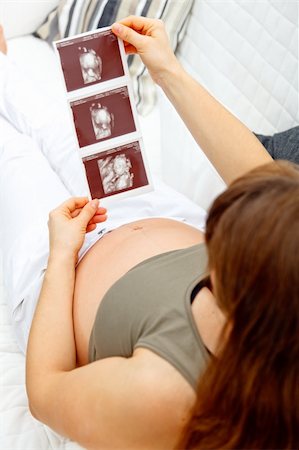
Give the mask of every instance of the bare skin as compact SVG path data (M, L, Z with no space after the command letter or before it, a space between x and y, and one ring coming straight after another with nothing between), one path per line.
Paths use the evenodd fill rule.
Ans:
M203 233L193 227L171 219L144 219L120 227L107 234L93 246L79 264L75 273L74 262L84 236L84 228L90 226L94 212L88 204L83 208L77 205L78 216L71 199L66 202L73 211L67 220L64 205L50 213L49 227L52 231L50 237L52 249L44 282L29 340L27 359L27 390L32 414L58 432L70 437L89 450L115 448L161 449L174 448L195 399L195 392L180 372L164 359L144 347L136 349L131 358L113 357L87 364L88 340L97 309L104 295L112 284L132 267L149 257L172 250L189 247L204 241ZM203 288L192 303L192 311L199 331L207 344L219 325L211 300L211 293ZM51 351L51 358L44 364L34 362L37 346L52 344L57 338L57 353ZM55 374L43 395L36 391L32 378L33 374L38 375L45 370ZM40 334L39 330L48 330L51 335L38 340L33 337ZM78 427L80 418L84 417L84 427ZM66 415L62 402L71 413ZM75 252L68 250L73 245L77 246ZM68 341L68 346L62 349L64 341ZM65 371L56 368L62 364ZM53 319L55 326L48 326ZM75 226L70 228L68 220ZM57 225L61 230L57 235ZM74 397L78 406L74 406ZM54 409L60 413L53 414ZM115 436L111 443L111 435ZM59 346L63 352L58 352Z
M135 265L150 257L169 251L192 246L204 241L203 233L191 226L169 219L145 219L125 225L109 233L96 243L79 264L76 271L76 281L74 295L73 314L78 366L88 364L88 344L91 331L98 307L108 289L121 277ZM198 309L197 303L204 293L199 293L192 306L196 314L195 320L201 332L202 325L207 346L210 348L212 345L205 321L200 322L201 313ZM212 315L212 305L204 303L205 317ZM215 322L214 320L211 336L215 337Z
M137 349L130 358L108 357L86 365L88 339L97 308L107 289L131 267L149 257L170 250L187 247L202 242L203 237L198 230L168 219L149 219L116 229L102 239L93 247L75 270L78 252L84 241L85 233L93 229L91 221L96 217L97 205L84 198L71 198L51 212L49 217L50 255L41 292L30 331L26 365L26 385L31 412L37 419L89 449L127 448L134 449L166 449L175 447L195 399L195 392L184 377L168 362L147 349ZM138 52L155 80L160 84L207 155L226 182L230 182L251 169L271 160L254 135L216 101L180 67L170 49L162 22L140 17L129 17L114 29L125 42L127 48ZM223 318L209 290L202 288L192 305L194 318L205 345L214 352L217 337L223 323Z
M7 45L2 25L0 25L0 52L5 53L3 54L7 54Z

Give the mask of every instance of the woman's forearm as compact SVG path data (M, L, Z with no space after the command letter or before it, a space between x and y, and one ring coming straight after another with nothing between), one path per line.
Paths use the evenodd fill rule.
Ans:
M194 138L227 184L257 166L272 160L262 145L250 130L235 117L215 99L178 64L166 69L157 81L184 121Z
M97 224L106 220L106 209L99 207L99 201L95 199L89 202L87 197L74 197L67 200L49 213L49 236L50 254L43 284L30 331L27 351L26 366L26 385L30 409L33 415L46 423L57 423L57 410L60 406L60 401L71 374L75 372L76 366L76 352L73 322L73 298L75 282L75 266L79 251L83 244L87 232L95 230ZM58 419L58 428L60 419Z
M37 390L43 391L42 385L47 382L47 377L59 372L64 372L72 370L76 367L76 354L74 337L72 313L75 276L75 262L73 258L66 254L61 253L50 257L42 288L30 331L27 353L26 368L26 384L29 400L37 393Z
M184 70L176 58L170 46L163 22L159 20L145 18L137 16L130 16L112 25L112 31L124 41L127 53L138 53L153 79L164 91L178 112L195 139L224 180L228 183L252 169L272 160L264 148L246 126L245 126L231 114Z

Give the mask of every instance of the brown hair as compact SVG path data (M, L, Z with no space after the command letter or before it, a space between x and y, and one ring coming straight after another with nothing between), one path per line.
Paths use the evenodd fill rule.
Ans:
M299 449L299 166L284 162L273 162L252 171L234 182L212 205L207 222L206 239L209 256L209 265L215 274L215 295L220 307L227 317L227 329L222 332L226 340L216 357L212 359L198 386L197 401L178 448L188 449Z

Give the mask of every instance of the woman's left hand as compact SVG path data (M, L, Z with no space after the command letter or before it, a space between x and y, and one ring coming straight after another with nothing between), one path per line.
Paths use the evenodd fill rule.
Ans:
M50 254L63 254L67 256L74 257L77 261L78 252L83 244L86 233L95 230L97 223L104 222L107 218L105 208L99 207L99 200L97 199L90 201L85 197L73 197L66 201L51 212L50 211L48 224L50 239Z

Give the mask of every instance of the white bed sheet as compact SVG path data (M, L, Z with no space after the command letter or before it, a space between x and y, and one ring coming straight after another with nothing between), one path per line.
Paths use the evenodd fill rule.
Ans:
M1 369L0 413L1 417L0 422L0 450L78 450L83 449L79 445L58 435L46 426L34 419L30 413L28 406L28 402L25 387L25 357L20 353L12 332L12 328L9 320L7 308L5 301L5 295L2 283L0 285L0 371Z
M0 397L0 450L80 450L80 446L70 440L62 438L50 429L33 418L29 411L25 387L25 357L20 353L13 334L5 301L1 266L2 258L0 253L0 384L1 388ZM63 86L60 79L57 63L53 52L47 44L31 36L9 40L9 55L18 65L24 76L29 76L43 85L45 90L50 91L54 97L63 95ZM159 113L157 109L145 118L140 118L147 153L151 170L158 175L160 170L160 158Z
M0 450L81 450L80 446L69 440L62 438L50 429L33 418L29 411L25 385L25 358L19 350L13 334L6 304L2 276L2 256L0 253L0 383L1 387L0 400ZM25 76L29 76L43 84L44 88L56 95L62 95L62 86L59 81L59 77L54 56L48 45L30 36L9 40L9 49L10 57L15 60Z

